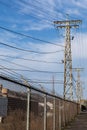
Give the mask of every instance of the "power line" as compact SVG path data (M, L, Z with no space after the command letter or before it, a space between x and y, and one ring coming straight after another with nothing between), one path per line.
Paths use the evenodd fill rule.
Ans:
M0 4L1 4L9 8L10 7L10 8L14 8L18 10L19 8L16 7L14 6L12 6L8 4L1 1L0 1ZM49 17L53 19L54 15L52 15L53 10L51 11L47 9L45 9L45 11L44 10L42 10L42 7L41 10L39 9L39 15L41 11L42 13L45 13L45 11L47 10L47 11L50 11L51 12L51 17ZM41 21L43 19L45 20L45 24L46 22L52 25L54 25L52 24L52 21L54 21L54 20L48 21L48 19L47 19L48 17L45 18L41 18ZM31 3L22 0L22 1L21 0L18 1L25 3L27 6L28 4L35 7L36 6ZM56 10L53 11L56 13L56 15L58 15L57 11L60 12L61 14L64 14L64 12L61 12L60 10L58 10L58 8L56 8L56 6L55 7ZM30 14L26 14L27 15L37 18L37 17L34 16ZM40 2L37 1L39 4ZM33 12L35 12L34 10ZM38 11L38 8L37 11ZM25 15L25 14L22 12ZM14 5L14 4L13 5ZM39 6L40 7L40 6ZM57 11L56 10L57 10ZM46 14L47 14L47 13ZM66 14L65 14L66 15ZM59 17L59 16L58 16Z
M62 64L61 60L60 62L58 61L59 62L54 61L54 62L42 60L36 60L27 58L23 58L15 56L4 55L0 55L1 56L10 58L19 59L27 61L40 62L40 63L53 64Z
M48 8L42 8L40 6L37 6L29 2L26 1L23 1L23 0L19 0L19 2L29 6L30 5L30 7L35 7L31 9L37 8L37 11L40 11L38 12L40 14L42 13L42 14L48 14L45 12L46 11L48 12L49 11L49 13L51 13L51 16L50 17L43 18L43 19L45 19L47 22L51 23L52 21L47 21L52 19L47 19L47 18L52 18L53 19L54 18L54 15L52 14L54 12L55 14L58 15L59 18L59 16L58 13L60 13L63 14L66 17L66 14L64 13L65 12L58 9L55 5L55 10L54 11L53 10L51 11L51 10L48 10ZM18 10L19 8L17 6L12 6L8 4L6 2L0 1L0 4L2 4L4 6L8 7L8 8L17 9ZM32 16L32 17L38 18L35 16L30 14L26 14L26 15L28 15L28 16ZM41 3L39 1L35 1L38 2L39 4L40 5ZM44 6L46 7L46 4L44 3ZM70 18L75 18L70 16ZM60 19L64 20L63 18ZM37 13L34 11L34 13ZM12 5L15 4L13 3ZM22 12L25 15L25 14ZM69 14L69 13L66 13ZM39 8L38 7L39 7ZM39 17L39 16L38 17ZM39 18L40 19L40 18ZM42 19L42 18L41 19Z
M51 13L51 17L49 17L53 19L55 16L52 14L54 12L59 17L58 13L60 13L63 14L66 17L66 14L70 14L68 12L66 13L65 12L60 10L54 4L55 8L54 8L55 10L50 10L48 8L46 8L46 6L48 4L44 3L43 5L45 6L45 8L41 8L40 6L36 6L36 4L35 5L31 3L29 1L28 2L23 0L17 0L20 1L20 3L26 4L25 5L29 5L35 8L38 8L39 11L43 13L47 13L45 11L49 12L49 13ZM39 3L39 5L42 4L40 3L41 2L36 0L37 3ZM75 18L70 16L70 18ZM64 18L61 19L64 20ZM38 7L39 7L39 8Z
M36 14L34 13L38 14L36 13L42 14L40 13L47 15L46 12L46 11L50 11L50 10L47 9L45 5L45 10L43 10L43 7L42 9L40 5L38 9L38 6L35 5L29 2L28 2L21 0L17 0L21 3L23 3L23 5L28 6L29 9L29 6L31 10L32 9L37 9L36 12L33 13ZM47 18L53 18L53 15L51 10L51 12L51 16ZM34 8L32 8L32 7L33 7Z
M28 79L23 76L29 83L35 83L39 85L40 84L52 84L54 82L51 80L46 80L32 79ZM13 74L11 77L10 75L3 72L3 73L0 74L0 75L4 76L4 75L8 77L9 78L14 79L14 78L18 81L22 81L20 82L24 81L21 79L22 75L21 75L20 79L17 77L13 77ZM55 80L55 84L63 84L65 83L61 80ZM7 70L7 72L8 72L8 71Z
M46 18L43 18L41 17L41 20L45 20L45 23L48 23L51 24L53 26L54 24L53 24L53 21L54 21L53 17L55 16L54 14L52 16L53 10L48 10L47 8L42 8L40 9L40 6L33 5L32 3L29 2L26 2L27 1L19 0L20 1L20 3L24 3L25 5L30 5L30 8L31 6L37 7L37 10L32 12L34 12L34 14L36 13L36 14L42 14L40 12L44 13L45 15L47 15L46 10L47 10L47 12L49 11L49 13L51 13L50 21L47 18L49 18L49 15L48 16L46 16ZM15 7L1 1L0 4L1 4L9 8L9 7L14 9L14 8L18 10L20 8ZM58 10L58 8L56 8L56 6L55 7L56 10L54 10L54 12L56 15L58 15L57 11L62 14L64 14L64 12L62 12L60 10ZM26 14L27 15L37 18L37 17L35 17L35 15L31 15L31 14ZM38 2L39 4L42 4L39 2L38 1L35 1ZM37 11L39 10L39 12L38 13L36 12ZM46 4L45 4L45 7L46 7ZM13 3L12 5L14 5ZM53 20L51 20L52 18ZM22 12L25 15L25 14ZM39 7L39 9L38 8ZM58 16L58 17L60 17ZM32 9L32 8L31 8ZM56 10L57 10L57 11Z
M1 59L0 57L0 60L10 63L17 66L24 67L28 69L30 69L34 71L39 71L41 70L37 70L33 68L25 66L26 65L23 65L16 63L13 62L5 59Z
M10 5L1 1L0 2L0 4L9 8L10 7L11 9L16 9L16 10L19 10L19 8ZM45 20L46 23L52 24L52 21L48 21L49 19L47 19L49 17L43 18L43 20ZM26 14L26 15L31 16L37 19L40 19L40 16L38 16L39 18L37 18L38 17L32 14ZM45 12L39 11L39 14L41 14L40 12L44 13ZM25 13L22 12L22 14L24 14L25 15ZM34 10L34 14L36 13ZM50 19L52 16L51 16ZM41 20L42 20L42 17ZM31 7L31 6L30 6ZM52 14L51 15L52 15Z
M4 75L12 79L13 78L14 80L14 78L19 81L19 79L22 83L22 81L21 77L23 76L25 80L26 79L29 83L37 83L39 86L40 83L47 84L52 84L54 82L52 80L48 80L44 79L43 80L37 79L31 79L25 78L22 74L20 78L20 79L17 77L13 77L13 73L11 77L9 77L11 76L7 74L3 72L3 73L0 74L3 75L4 77ZM55 84L62 84L65 83L61 80L55 80ZM8 70L7 72L9 73Z
M5 69L5 74L6 72L17 77L18 75L22 76L16 72L12 70L10 71L11 70L6 70ZM4 66L0 65L2 68L4 68ZM3 69L1 71L4 71Z
M23 65L16 63L5 59L1 59L0 57L0 60L10 63L17 66L24 67L30 69L38 71L36 69Z
M63 50L56 51L52 52L41 52L37 51L27 50L20 48L7 44L3 42L0 42L0 44L14 49L27 52L33 53L44 54L50 54L57 53L63 51Z
M53 84L52 80L51 82L46 82L48 81L44 82L46 81L42 82L44 81L28 81L31 83L38 83L49 84ZM55 84L65 84L62 82L55 82Z
M37 14L42 14L44 16L44 15L47 15L46 18L45 17L42 18L41 16L41 20L44 19L46 22L49 23L53 25L52 22L53 20L50 19L53 19L54 18L54 14L52 14L53 13L53 10L52 11L47 9L47 8L44 8L44 9L39 6L39 9L38 6L35 5L29 2L27 2L22 0L19 0L19 2L25 4L25 5L28 5L28 8L29 8L29 4L31 9L34 9L37 8L36 11L32 11L32 12L35 12L31 15L31 14L26 14L26 15L31 16L37 19L38 19L35 15L37 15L39 18L40 19L40 15L37 15ZM4 2L0 1L0 4L4 5L5 6L9 8L9 7L13 9L15 8L16 9L19 10L19 8L17 6L12 6ZM57 11L55 9L54 12L55 14L58 15L57 11L64 14L64 12L62 12L59 10L56 7ZM49 11L49 13L51 13L50 18L49 15L47 15L46 11L48 12ZM22 12L25 15L25 13ZM45 5L45 7L47 6ZM32 6L33 8L31 8ZM50 21L47 21L50 20ZM37 1L39 3L38 1ZM13 3L13 4L15 4ZM58 16L58 17L60 17ZM33 15L34 14L34 15ZM47 17L48 16L48 17ZM48 18L49 18L49 19Z
M35 5L31 3L28 1L29 2L22 0L18 0L19 2L25 4L26 6L29 5L35 8L37 8L37 12L38 10L41 11L39 12L46 13L46 11L49 13L51 13L51 16L48 18L52 18L52 19L56 16L54 15L58 16L59 17L58 13L60 13L64 15L66 18L66 13L65 12L60 10L55 6L54 10L48 10L50 9L46 8L47 4L46 3L42 4L45 6L45 8L41 8L40 3L41 4L39 1L35 1L40 4L39 5L40 6L36 6L36 3ZM64 20L64 18L59 18L62 20ZM54 12L55 15L52 14ZM39 7L39 8L38 9L38 7ZM67 12L67 14L68 14L68 13Z
M12 78L19 79L16 75L8 71L4 71L6 72L0 72L0 75L4 75L8 77L12 77ZM15 77L13 77L13 76L14 76Z
M4 27L0 26L0 29L2 29L9 32L16 34L16 35L20 35L24 37L30 38L34 40L47 43L58 46L63 47L65 46L61 45L47 41L37 38L33 37L29 35L24 34L19 32L14 31Z
M45 84L52 84L54 82L50 81L38 81L30 80L26 80L30 83L37 83L39 86L40 83ZM4 76L4 75L12 79L13 78L14 79L14 77L10 77L10 75L8 75L5 73L1 74ZM55 84L63 84L63 82L57 81L55 81ZM23 81L21 79L15 78L17 80Z
M0 57L0 60L10 63L14 65L27 68L31 69L31 68L17 63L4 59L1 59Z
M8 71L11 71L12 73L16 73L17 75L20 75L16 72L15 71L30 71L30 72L40 72L40 73L60 73L60 72L49 72L49 71L40 71L40 70L37 70L29 67L27 67L28 68L33 70L10 69L2 66L3 67L1 70L5 70L5 71L8 70ZM6 62L10 62L11 63L19 66L25 67L26 68L26 66L23 66L19 64L10 61L9 60L1 59L2 60L6 61ZM20 76L21 76L21 73ZM14 71L14 70L16 70ZM12 74L13 75L13 74Z
M45 82L43 81L48 82L54 82L50 79L32 79L26 78L26 80L31 81L36 81ZM65 82L62 80L56 79L55 82Z
M1 67L0 69L5 70L9 70L22 71L28 71L26 72L30 71L28 72L33 72L46 73L58 73L56 74L61 73L59 74L63 73L62 74L65 72L58 72L54 71L56 72L50 71L45 71L39 70L35 70L23 69L17 69L13 68Z

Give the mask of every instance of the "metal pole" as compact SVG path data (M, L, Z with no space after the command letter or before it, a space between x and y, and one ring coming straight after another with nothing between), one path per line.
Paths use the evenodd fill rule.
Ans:
M65 127L65 100L63 100L63 124Z
M55 130L56 126L56 109L55 111L56 105L56 100L54 96L53 101L53 130Z
M59 130L61 130L61 103L59 99Z
M44 130L48 129L47 128L47 98L45 93L44 98Z
M55 109L56 105L55 107L56 103L56 100L54 96L53 98L53 130L55 130L55 124L56 126L55 119L56 121L55 117L56 119L55 114ZM55 96L55 92L54 81L54 75L53 77L53 93Z
M27 92L27 121L26 130L30 130L30 97L31 93L29 92L31 91L28 87Z

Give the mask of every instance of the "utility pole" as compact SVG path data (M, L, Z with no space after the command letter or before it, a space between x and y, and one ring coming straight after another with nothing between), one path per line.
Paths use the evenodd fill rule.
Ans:
M64 21L54 21L54 25L55 24L57 29L60 28L61 29L65 28L66 33L65 40L65 45L64 60L64 92L63 93L64 99L68 99L73 100L73 91L72 76L72 62L71 47L71 39L73 40L74 37L71 38L71 34L70 33L71 28L77 28L80 26L76 24L80 24L81 22L81 20L66 20Z
M80 103L80 101L82 98L83 93L81 80L80 79L80 72L84 70L83 68L73 68L77 73L77 79L76 90L77 102Z

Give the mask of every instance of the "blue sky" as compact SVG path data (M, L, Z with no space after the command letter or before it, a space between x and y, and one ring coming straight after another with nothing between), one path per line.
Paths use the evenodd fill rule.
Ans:
M49 54L39 54L22 51L20 51L1 45L0 46L0 55L13 56L14 58L9 58L2 56L0 56L1 59L5 59L0 61L0 65L1 65L8 68L25 69L24 65L26 68L32 70L32 68L37 70L50 71L64 72L63 66L64 66L61 62L64 58L64 39L65 37L64 30L56 30L55 25L54 27L53 21L58 20L66 20L67 13L69 15L69 19L78 19L82 20L82 23L76 31L76 29L72 29L71 35L74 36L74 40L72 42L72 50L73 68L84 68L84 72L81 72L81 79L84 83L84 97L87 98L86 93L87 89L86 86L87 80L86 82L87 74L86 76L87 68L86 66L87 62L87 50L86 52L87 44L87 22L86 18L87 8L87 0L56 0L33 0L35 1L29 0L0 0L0 27L4 27L33 37L47 41L49 41L58 45L62 45L63 46L58 46L54 45L44 42L34 40L30 38L25 37L11 33L0 28L0 42L24 49L29 50L43 52L51 52L60 51L60 52ZM61 73L58 74L54 73L44 74L46 73L37 73L26 71L28 72L21 71L17 71L17 74L18 73L29 79L36 80L34 79L43 80L52 80L53 75L56 81L57 80L64 82L63 81L63 74ZM40 60L51 62L58 62L58 64L49 63L45 63L41 62L42 63L30 61L20 59L16 59L15 57L23 58L27 59ZM58 84L54 86L57 91L57 93L62 95L63 85L64 84ZM41 84L41 85L47 89L52 89L52 84L48 85L45 84ZM16 65L14 65L5 61L4 60L8 60L9 61L17 64L22 65L21 67ZM75 78L76 80L76 72L73 72ZM9 74L7 73L9 72L2 71L0 72L5 73ZM36 86L40 86L40 84L39 85Z

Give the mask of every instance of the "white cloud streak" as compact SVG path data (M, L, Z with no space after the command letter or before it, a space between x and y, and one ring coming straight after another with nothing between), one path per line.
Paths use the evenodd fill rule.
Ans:
M63 20L65 17L66 13L68 13L73 16L72 17L76 16L76 18L85 16L85 12L83 15L83 11L85 11L87 6L87 4L86 0L80 1L82 0L63 0L65 1L57 0L39 0L29 1L25 0L25 2L21 2L21 0L18 2L19 1L15 1L16 5L18 8L17 12L19 17L20 14L20 19L16 19L12 17L9 19L8 17L8 23L13 23L10 25L13 25L12 28L19 30L30 32L28 31L36 31L36 30L40 32L46 29L52 29L52 25L48 23L50 22L53 22L53 20ZM29 49L33 50L37 50L45 52L54 51L55 51L58 49L55 46L42 43L34 43L30 41L27 40L27 42L23 39L20 37L18 37L10 33L2 32L2 35L0 32L0 41L6 42L7 41L13 41L17 42L17 44L13 43L10 44L18 46L25 48L25 49L29 47ZM78 34L72 42L72 49L73 65L77 66L80 63L82 59L86 61L87 59L87 50L86 52L87 44L87 38L86 33L81 33L83 34ZM9 48L4 47L0 46L0 55L5 55L16 56L24 58L29 58L34 59L45 60L49 62L58 61L59 61L63 60L64 56L63 58L64 53L63 52L50 55L43 55L20 52L16 51L17 50L12 50ZM18 64L25 65L28 67L29 67L42 70L57 71L63 71L63 64L54 65L54 64L48 64L34 62L18 60L16 59L9 59L8 57L8 60L12 61ZM53 75L53 74L47 75L47 76L44 74L35 74L27 72L21 72L27 77L32 78L45 79L43 78L51 79ZM19 68L18 66L12 65L10 63L6 64L4 60L3 62L0 61L1 64L6 66L7 67L12 68L10 67ZM63 75L56 75L54 74L56 78L57 79L62 79L63 81ZM55 40L56 41L53 40L54 43L58 42ZM85 63L84 62L80 64L82 65ZM58 48L59 51L61 49L59 48ZM51 34L50 38L52 36ZM31 4L26 4L29 3ZM21 45L20 43L21 40Z

